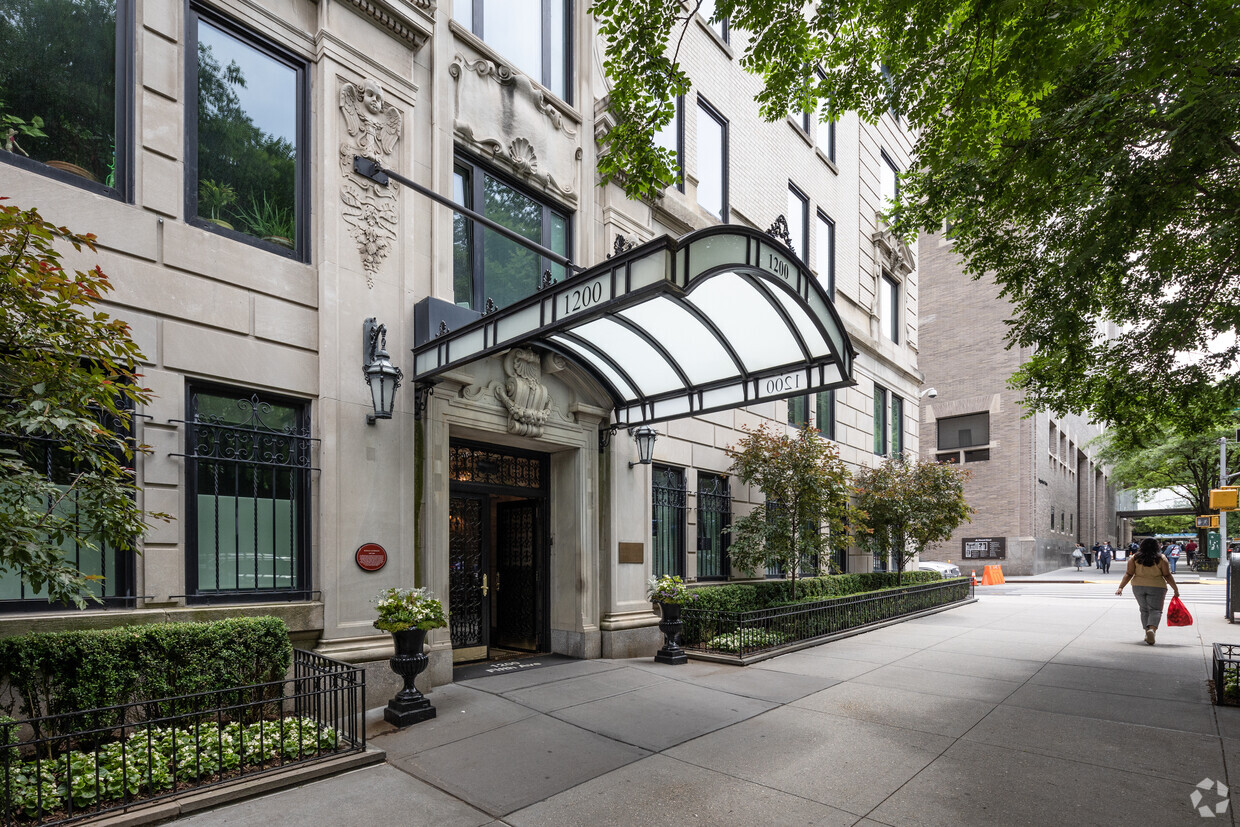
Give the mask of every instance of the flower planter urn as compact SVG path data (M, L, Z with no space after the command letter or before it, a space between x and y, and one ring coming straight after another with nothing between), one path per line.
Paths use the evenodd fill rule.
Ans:
M665 639L664 646L655 654L655 662L677 665L687 663L688 659L686 654L679 644L679 640L683 624L681 617L682 606L678 603L672 603L660 602L661 618L658 626Z
M425 670L429 661L423 649L427 632L423 629L411 629L392 633L395 643L396 655L389 660L391 669L404 680L404 687L388 704L384 712L384 719L395 726L404 727L436 717L436 710L429 701L414 685L415 677Z

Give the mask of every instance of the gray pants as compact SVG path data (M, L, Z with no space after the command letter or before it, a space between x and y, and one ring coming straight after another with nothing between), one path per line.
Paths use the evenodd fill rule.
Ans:
M1164 601L1168 590L1164 588L1133 585L1133 593L1140 608L1142 628L1152 627L1158 628L1162 615Z

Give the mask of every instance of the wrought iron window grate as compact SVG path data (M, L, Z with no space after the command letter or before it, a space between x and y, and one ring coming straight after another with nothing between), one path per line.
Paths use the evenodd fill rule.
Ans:
M726 579L730 572L728 553L730 535L727 531L731 524L731 496L728 476L698 472L697 510L698 542L697 567L697 579Z
M685 576L685 530L686 496L685 473L683 469L657 465L653 467L652 518L652 556L653 572L655 576L672 575Z

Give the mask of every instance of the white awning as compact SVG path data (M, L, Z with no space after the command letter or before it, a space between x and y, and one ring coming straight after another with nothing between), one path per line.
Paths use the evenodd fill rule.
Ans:
M590 373L613 397L615 425L631 426L738 407L852 385L855 353L826 290L782 242L757 230L724 225L695 232L676 240L666 237L654 240L454 330L445 331L414 349L414 383L426 384L449 369L519 345L540 347L560 354Z

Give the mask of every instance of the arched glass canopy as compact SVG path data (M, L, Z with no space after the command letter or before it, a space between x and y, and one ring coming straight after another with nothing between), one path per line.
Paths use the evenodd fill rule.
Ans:
M632 426L727 409L852 385L855 353L832 303L817 279L780 241L757 230L725 225L694 232L678 240L662 236L502 309L429 339L425 330L415 337L424 343L414 349L415 382L426 384L445 371L515 346L535 346L558 353L587 371L612 396L616 426Z

